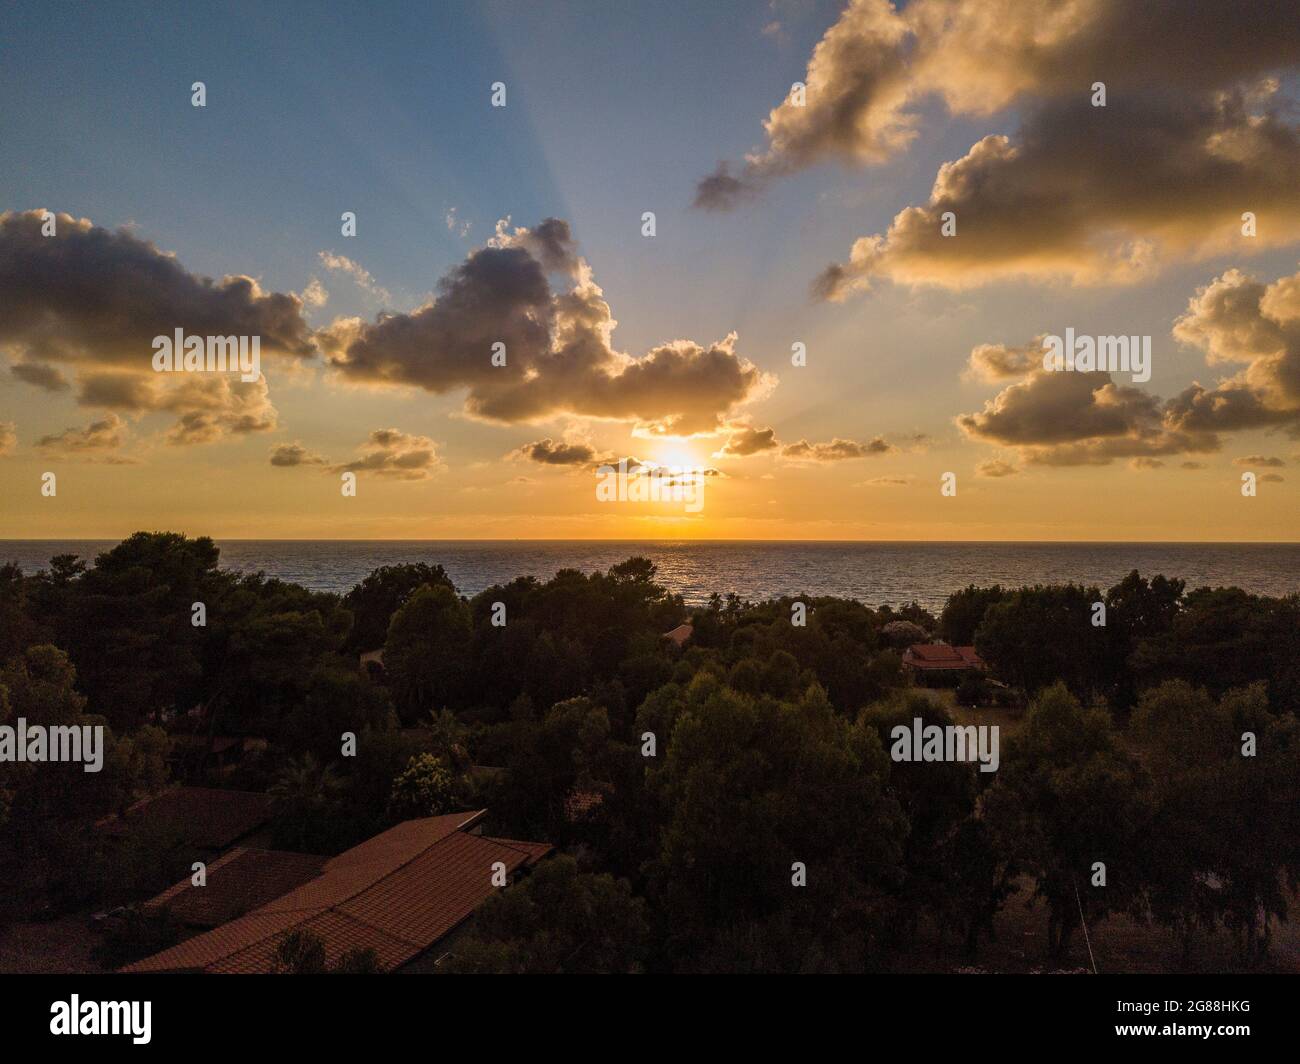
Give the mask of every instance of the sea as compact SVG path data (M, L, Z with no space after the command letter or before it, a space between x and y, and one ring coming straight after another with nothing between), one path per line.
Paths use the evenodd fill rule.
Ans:
M603 571L633 556L647 557L657 565L657 580L692 604L704 603L714 591L756 601L783 595L840 596L875 606L915 602L932 611L940 610L950 593L969 584L1014 586L1071 582L1107 589L1135 568L1145 577L1158 574L1185 579L1188 588L1234 586L1256 593L1276 596L1300 592L1300 543L1269 543L917 542L542 541L246 540L219 540L222 566L241 572L259 572L317 590L343 594L378 566L409 562L441 563L462 594L469 595L526 574L546 580L560 570ZM27 573L44 568L53 555L71 553L90 561L116 541L0 540L0 563L15 561Z

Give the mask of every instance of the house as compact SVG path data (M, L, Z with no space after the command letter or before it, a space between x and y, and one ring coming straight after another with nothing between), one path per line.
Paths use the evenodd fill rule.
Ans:
M240 916L121 969L125 972L269 973L275 970L277 946L286 934L296 931L312 934L323 943L327 965L334 965L348 951L372 949L382 970L430 971L447 951L448 940L496 888L497 875L515 876L545 857L553 847L549 844L488 837L478 827L487 810L406 821L323 863L314 877Z
M972 646L953 646L941 644L911 644L902 655L902 667L913 683L941 685L952 684L974 671L984 671L985 665Z
M605 795L601 790L589 788L575 788L566 797L564 803L564 815L567 822L575 824L593 817L604 803Z
M207 865L204 886L195 886L190 876L143 904L145 912L167 910L177 923L194 928L212 928L231 921L284 895L320 875L329 858L323 856L239 846L232 849Z
M693 625L689 622L684 622L671 630L663 634L661 638L667 639L673 642L679 648L683 646L691 637L693 633Z
M109 837L138 836L171 836L195 850L204 853L215 854L235 844L254 845L269 841L269 825L272 813L272 797L264 793L218 788L178 786L137 802L119 816L110 816L96 823L98 830Z

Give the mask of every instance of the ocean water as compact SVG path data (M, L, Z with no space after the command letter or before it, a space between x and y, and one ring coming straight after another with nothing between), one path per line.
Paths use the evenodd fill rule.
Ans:
M1074 581L1107 589L1135 568L1146 577L1160 573L1185 579L1189 589L1201 586L1237 586L1255 593L1274 595L1300 592L1300 544L774 542L606 541L350 541L220 540L222 566L245 572L258 571L317 590L344 593L379 565L420 561L443 565L462 594L470 595L523 574L546 579L562 568L601 571L636 554L650 558L658 567L658 580L693 604L705 601L712 592L733 592L754 601L781 595L832 595L855 599L874 606L915 601L933 611L941 607L950 593L971 583L1013 585ZM27 573L43 568L56 553L75 553L90 561L114 541L2 541L0 562L16 561Z

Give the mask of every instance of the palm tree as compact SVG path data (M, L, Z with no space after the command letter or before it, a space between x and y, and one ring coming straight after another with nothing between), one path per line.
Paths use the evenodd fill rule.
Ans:
M322 764L312 753L308 752L286 762L276 781L269 790L274 800L275 831L278 844L304 848L327 833L334 811L348 785L332 764Z

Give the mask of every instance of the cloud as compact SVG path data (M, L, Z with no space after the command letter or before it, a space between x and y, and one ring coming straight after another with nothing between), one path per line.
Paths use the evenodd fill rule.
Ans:
M14 377L48 391L57 392L69 390L71 385L62 372L56 367L44 363L34 362L19 362L10 366L10 372Z
M1107 373L1050 372L1036 367L986 402L983 411L959 416L955 422L969 438L1018 449L1027 463L1054 465L1106 464L1118 458L1152 459L1185 453L1212 453L1222 448L1221 433L1281 427L1300 437L1300 272L1265 285L1232 268L1198 290L1172 328L1175 338L1204 350L1208 364L1240 366L1236 374L1209 387L1195 382L1166 401L1138 388L1116 384Z
M616 323L586 263L579 257L566 222L549 218L535 229L510 229L504 221L486 246L475 250L438 282L436 299L410 314L383 314L372 323L342 318L318 335L334 370L344 379L378 385L417 387L438 394L464 389L466 414L499 423L535 422L564 414L631 422L644 434L688 435L714 432L734 408L763 394L774 382L735 352L735 334L707 345L679 339L661 344L638 359L614 350L611 340ZM505 344L505 365L493 365L494 344Z
M1282 475L1274 473L1264 473L1257 478L1261 482L1283 483L1285 479Z
M1274 456L1251 455L1233 459L1235 465L1248 468L1257 467L1280 468L1286 465L1285 459Z
M775 431L772 427L759 428L748 424L737 423L728 427L727 437L722 447L713 455L717 458L732 457L747 457L773 450L779 446Z
M1145 96L1153 91L1208 94L1295 63L1300 41L1294 20L1281 18L1269 0L1205 0L1190 14L1182 0L1149 0L1138 6L1123 0L1016 0L975 4L941 0L912 0L900 12L887 0L852 0L815 47L804 76L806 100L789 95L764 120L764 145L746 157L742 170L733 175L725 163L701 184L697 200L701 206L723 208L734 205L733 188L757 189L774 178L830 160L855 165L876 165L894 158L914 141L923 109L936 102L953 115L986 118L1014 106L1024 109L1086 91L1096 80L1107 84L1110 99ZM720 173L731 182L715 182Z
M278 467L296 467L306 465L327 465L327 459L320 455L310 451L299 442L277 444L270 453L270 465Z
M693 206L707 210L729 210L743 202L758 198L762 187L754 177L734 174L730 163L722 160L713 172L700 180L697 185Z
M802 461L832 461L863 458L892 452L896 449L881 437L877 436L865 443L837 437L828 442L810 443L806 438L785 446L781 453L784 458Z
M312 277L308 285L299 296L304 305L316 308L323 306L328 302L329 294L318 278Z
M0 348L21 356L10 371L24 380L57 389L64 365L76 371L79 404L140 412L167 411L182 417L170 434L175 442L206 442L228 434L274 427L275 415L264 380L250 384L222 374L157 374L152 370L153 338L180 330L195 336L260 336L261 355L297 361L313 357L315 348L299 296L264 292L253 278L233 275L217 281L187 272L177 259L124 229L111 231L65 214L56 215L56 236L42 236L43 210L0 213Z
M17 443L16 425L12 422L0 422L0 457L8 456L15 450Z
M373 474L381 477L404 480L426 480L431 473L441 467L434 442L426 436L408 434L396 429L390 428L371 431L366 443L361 446L361 456L353 461L330 467L329 472L334 473L348 472Z
M963 375L968 380L999 381L1023 376L1042 365L1043 361L1042 337L1037 337L1029 343L1018 347L1001 344L981 344L972 349L968 358L968 366Z
M228 276L219 282L187 272L175 258L125 230L110 231L64 214L57 215L56 236L42 236L43 210L0 213L0 347L16 349L33 361L111 366L130 371L151 370L152 340L157 335L171 335L177 327L196 335L260 335L262 353L310 358L314 349L298 296L266 292L249 276Z
M848 261L831 266L813 284L816 295L839 300L881 278L904 284L963 288L1012 277L1037 281L1067 279L1078 284L1133 283L1153 275L1165 262L1201 259L1228 250L1247 252L1300 240L1300 186L1291 178L1300 166L1300 131L1267 106L1247 107L1240 95L1190 96L1153 92L1094 108L1084 95L1051 103L1029 114L1016 139L998 133L982 138L962 158L941 166L927 203L901 210L885 233L861 237L853 244ZM1241 236L1242 212L1248 208L1266 220L1252 239ZM956 234L944 235L944 220L951 214Z
M387 303L391 301L391 294L384 288L376 283L370 272L349 257L330 251L320 251L317 258L326 269L342 273L350 277L360 288L374 296L382 302Z
M37 440L36 446L50 453L65 457L105 462L113 464L130 464L133 460L109 453L118 450L125 444L127 436L126 422L117 415L110 412L102 419L90 423L84 427L70 427L58 433L44 436Z
M1232 268L1195 292L1185 313L1175 322L1173 333L1178 340L1203 349L1208 363L1245 365L1236 375L1208 391L1196 384L1177 398L1179 416L1188 424L1207 428L1240 429L1300 423L1300 271L1265 285Z
M862 486L871 486L892 487L907 486L912 482L912 478L908 476L880 476L863 481Z
M1286 244L1300 239L1300 135L1278 90L1300 61L1300 29L1267 0L1201 0L1191 12L1182 0L1101 0L958 3L948 0L913 0L900 11L886 0L852 0L817 45L808 64L804 106L792 93L764 121L765 143L738 167L726 161L697 185L697 206L724 210L754 196L772 179L827 161L870 167L894 159L913 143L922 117L940 111L993 125L962 157L940 166L928 202L901 210L885 232L861 236L846 260L829 266L812 286L819 298L840 299L879 280L960 288L1009 277L1117 284L1146 276L1167 262ZM1241 236L1242 212L1254 211L1259 224L1255 238ZM956 235L944 236L940 227L948 211L956 217ZM1093 106L1093 84L1106 87L1106 106ZM1020 128L1006 133L1009 113Z
M1191 460L1180 463L1180 468L1187 470L1198 470L1206 468L1206 464L1202 462Z
M525 445L513 451L509 457L520 457L543 465L564 466L581 466L597 464L601 461L593 447L586 443L575 443L557 442L548 437Z
M214 442L228 436L270 431L277 427L278 415L271 402L265 376L248 383L233 375L203 374L136 374L112 372L81 374L78 398L79 404L135 413L168 412L179 416L167 435L169 443L184 445Z
M1130 460L1130 467L1136 470L1142 470L1163 468L1166 463L1160 459L1148 457L1137 457Z
M457 207L452 207L447 210L445 217L445 222L449 231L463 238L467 236L472 226L469 221L464 221L459 218Z
M993 444L1018 448L1025 463L1048 465L1105 465L1117 458L1152 457L1190 451L1213 451L1220 445L1215 437L1173 432L1165 426L1159 398L1140 389L1114 383L1108 373L1051 372L1038 369L985 403L983 411L959 416L955 422L967 436Z
M976 476L987 478L1001 478L1016 475L1020 472L1018 468L1012 464L999 460L989 460L979 463L976 467Z

